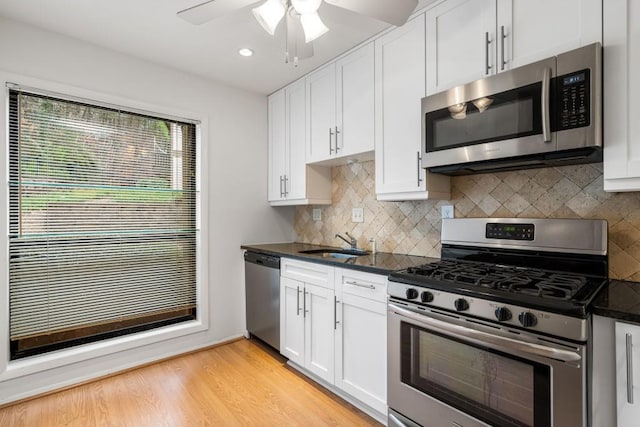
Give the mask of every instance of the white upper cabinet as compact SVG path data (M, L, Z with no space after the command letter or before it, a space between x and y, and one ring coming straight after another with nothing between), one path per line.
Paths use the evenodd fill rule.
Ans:
M450 178L440 175L427 174L421 166L421 100L425 95L425 16L421 14L402 26L375 40L375 149L376 191L378 200L411 200L440 198L448 199L450 195Z
M308 75L306 79L307 103L306 113L308 124L308 150L307 161L310 163L328 159L333 155L335 150L336 110L335 69L335 64L331 64L323 68Z
M269 133L268 138L269 143L268 160L268 197L269 201L278 201L284 199L284 192L283 188L288 160L286 146L286 101L284 88L283 89L271 95L268 99L268 129Z
M513 68L602 40L602 2L598 0L541 0L537 1L515 0L450 0L440 4L427 12L427 95Z
M640 191L640 119L640 101L637 97L640 93L640 83L636 77L640 74L640 3L636 0L605 0L604 5L604 32L603 37L604 85L603 89L604 103L604 190L609 191Z
M338 131L336 136L337 156L350 156L374 150L374 44L370 43L365 46L340 59L336 63L336 101L336 124Z
M327 66L308 75L306 79L307 95L308 148L307 163L326 162L330 164L335 158L352 157L366 159L365 153L369 153L369 160L374 148L374 52L373 43L369 43Z
M495 73L496 0L449 0L431 9L426 12L427 94L433 94L457 85L463 84Z
M589 44L602 41L602 0L539 0L535 1L515 0L498 0L497 18L496 45L498 55L496 66L498 72L547 58Z
M304 80L300 80L269 96L268 102L269 154L268 197L271 204L276 206L281 205L331 204L331 183L330 170L325 167L306 165L306 89Z
M306 146L305 142L306 134L306 125L305 110L306 106L305 85L302 80L291 85L285 89L286 101L287 106L286 111L286 120L288 159L288 173L286 176L286 199L300 200L306 198Z

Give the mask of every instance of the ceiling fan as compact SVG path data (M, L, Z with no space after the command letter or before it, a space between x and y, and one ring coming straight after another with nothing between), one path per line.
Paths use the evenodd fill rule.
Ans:
M227 13L258 3L263 3L252 10L256 19L269 34L274 35L277 26L284 18L286 25L285 63L293 62L296 67L299 59L304 59L313 56L313 48L312 41L329 31L322 21L318 13L318 9L323 0L209 0L203 3L178 12L179 17L193 24L199 25L217 18ZM327 3L398 26L405 23L418 4L418 0L324 0Z

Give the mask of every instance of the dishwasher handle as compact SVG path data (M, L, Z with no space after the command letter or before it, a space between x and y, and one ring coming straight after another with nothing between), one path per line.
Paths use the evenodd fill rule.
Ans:
M280 269L280 257L268 255L250 251L246 251L244 255L244 261L250 263L255 264L270 268Z

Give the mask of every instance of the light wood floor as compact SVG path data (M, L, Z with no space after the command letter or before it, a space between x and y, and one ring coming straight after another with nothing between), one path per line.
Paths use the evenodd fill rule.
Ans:
M243 340L165 361L104 379L0 409L0 426L197 426L371 426L379 424L362 412L285 365L286 360L256 341Z

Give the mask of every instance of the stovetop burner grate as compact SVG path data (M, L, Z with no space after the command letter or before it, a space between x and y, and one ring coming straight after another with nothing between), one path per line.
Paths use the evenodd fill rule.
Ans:
M444 260L439 262L410 268L406 271L407 274L433 280L499 290L519 294L534 296L548 299L569 300L573 298L587 282L587 277L575 274L561 273L536 269L461 261Z

